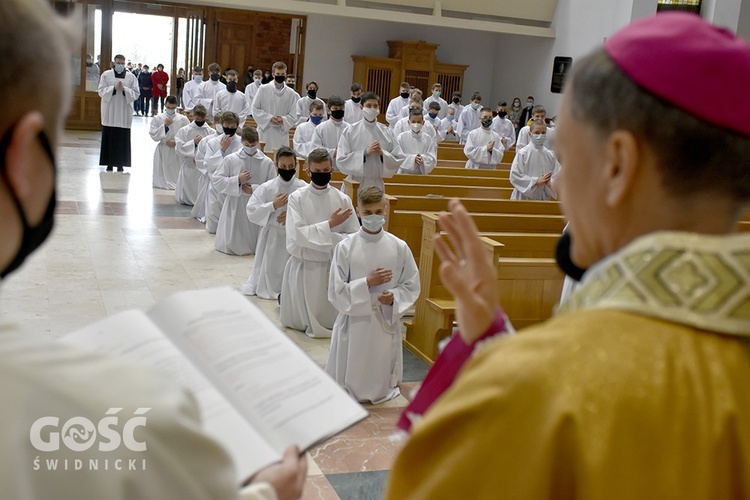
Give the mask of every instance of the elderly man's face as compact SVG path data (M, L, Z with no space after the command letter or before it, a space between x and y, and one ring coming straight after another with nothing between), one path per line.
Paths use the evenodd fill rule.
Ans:
M596 136L591 126L573 117L571 113L570 92L563 96L555 138L555 145L562 167L553 186L559 194L564 214L570 222L569 229L573 243L571 250L572 261L580 267L589 267L606 255L605 233L612 220L608 217L611 212L606 203L605 169L603 164L605 156L601 142Z

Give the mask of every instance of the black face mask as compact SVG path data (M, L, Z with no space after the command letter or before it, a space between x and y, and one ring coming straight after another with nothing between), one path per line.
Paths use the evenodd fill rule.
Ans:
M44 215L41 221L34 227L29 226L27 219L19 199L9 183L5 167L5 154L12 135L12 129L0 142L0 149L3 153L0 165L0 174L7 186L12 196L23 227L23 231L21 245L16 255L6 268L0 272L0 279L5 277L20 267L26 258L44 242L51 232L54 224L54 213L56 202L56 193L54 188ZM47 137L42 130L38 136L44 150L52 164L53 172L56 173L54 155Z
M205 120L196 120L193 122L197 125L195 126L201 127L205 124Z
M361 97L351 97L351 101L354 103L359 103L361 99Z
M220 75L218 74L211 74L210 77L211 80L214 81L218 81L220 79Z
M458 97L454 97L452 100L453 103L458 104L460 100Z
M317 94L317 90L308 90L307 92L308 96L312 99L315 99Z
M499 113L498 111L498 116L502 117L500 118L505 118L507 116L507 112L505 111L500 111Z
M235 93L237 90L237 82L232 81L228 81L226 85L227 91L231 93Z
M409 93L407 92L403 93L400 93L400 96L405 99L409 97Z
M277 170L278 174L284 181L289 182L295 175L295 169L288 170L286 169L282 169L278 168Z
M290 82L287 82L286 84L288 88L294 89L294 83Z
M570 251L572 240L570 234L565 231L557 243L555 251L555 258L556 262L562 271L568 276L577 281L581 280L586 270L579 267L571 260Z
M283 83L286 79L287 78L283 75L278 75L274 76L275 83Z
M234 128L222 127L223 131L226 135L230 137L234 136L237 130L237 129L235 126Z
M310 178L314 184L320 187L324 187L329 184L332 176L332 172L310 172Z
M343 118L345 113L345 110L339 110L332 110L331 113L331 117L337 120L339 120Z

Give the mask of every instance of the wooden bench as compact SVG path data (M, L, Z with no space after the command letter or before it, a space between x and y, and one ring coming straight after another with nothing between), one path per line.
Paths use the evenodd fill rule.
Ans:
M469 212L500 213L517 213L534 214L561 215L561 207L558 201L530 201L477 198L458 198ZM456 197L395 196L387 195L389 203L389 213L391 217L395 210L403 210L437 212L448 210L448 201Z
M445 198L476 198L499 199L509 200L513 189L508 187L461 186L425 184L402 184L386 182L385 188L386 194L394 196L433 196ZM351 194L352 200L356 200L359 184L355 181L345 180L346 190L347 194ZM429 179L430 176L424 176Z
M497 284L500 294L500 302L509 318L516 328L521 328L544 320L551 316L553 308L557 303L562 289L563 275L552 258L538 257L540 253L552 252L558 235L525 233L511 234L496 233L492 234L480 233L482 241L497 271ZM455 303L441 281L439 274L439 260L434 252L432 236L435 228L431 214L425 214L425 224L419 266L422 291L415 306L415 315L412 321L407 323L407 333L404 344L425 362L432 363L437 355L437 345L439 341L451 334L455 317Z

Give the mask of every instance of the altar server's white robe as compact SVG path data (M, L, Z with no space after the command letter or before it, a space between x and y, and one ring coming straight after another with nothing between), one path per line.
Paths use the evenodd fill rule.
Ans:
M465 106L451 102L448 106L452 108L455 110L454 119L455 120L457 121L460 117L461 114L465 108Z
M335 246L348 234L358 231L360 226L350 198L340 191L328 185L321 190L309 185L290 194L288 203L286 225L286 246L290 256L284 270L279 318L282 325L302 331L314 338L330 338L333 325L336 318L336 310L327 298L328 278L330 263ZM335 210L339 208L343 210L352 209L352 215L340 225L330 228L328 220Z
M200 103L199 90L201 84L197 84L192 80L186 82L183 88L182 101L183 99L183 107L185 111L192 112L195 106Z
M502 144L501 137L496 133L491 130L481 127L474 130L468 135L464 150L464 154L468 159L464 168L471 169L496 169L498 164L502 162L505 149ZM488 144L493 141L496 142L490 154L487 149Z
M399 114L399 120L403 118L408 118L408 117L410 113L410 108L407 106L400 109ZM426 109L422 108L421 111L422 111L422 115L425 116L428 114ZM398 125L398 120L397 123Z
M249 171L252 177L247 182L255 190L262 184L274 178L276 174L276 169L272 160L259 150L252 156L247 155L243 149L225 157L212 177L212 183L218 195L223 195L225 199L222 207L216 231L215 246L220 252L232 255L249 255L255 253L260 227L249 220L246 214L246 208L251 195L243 192L239 183L239 174L243 171Z
M209 135L206 139L200 142L195 154L196 168L200 173L197 197L191 211L191 216L200 219L205 223L205 216L208 191L211 181L210 176L208 175L205 163L205 156L209 140L219 135L214 129L214 133Z
M299 97L294 90L285 85L278 91L273 81L259 87L252 104L251 113L257 124L261 142L265 143L265 151L272 152L281 146L289 146L289 131L296 123L296 104ZM282 116L282 123L278 125L270 124L273 116Z
M125 77L120 79L115 77L114 70L106 70L102 74L99 80L98 89L98 94L101 98L101 124L106 127L125 128L131 128L133 116L133 112L132 103L139 97L140 92L136 77L128 71L125 71ZM118 82L122 82L124 89L115 91L115 87Z
M383 230L373 235L361 230L347 237L336 247L331 264L328 298L338 311L332 334L331 346L326 371L357 400L363 402L380 403L398 396L403 370L401 320L404 313L415 303L420 292L419 272L409 248L405 242ZM366 280L368 274L376 268L392 269L393 277L389 282L368 288ZM393 292L394 298L393 305L384 305L378 301L378 296L385 291Z
M213 181L213 177L225 157L241 149L242 145L240 136L236 134L232 137L232 141L226 151L221 151L221 146L220 141L226 134L222 134L211 138L206 145L206 152L204 156L204 164L208 178L208 184L206 189L205 204L205 208L206 230L211 234L217 233L216 232L220 216L226 195L216 191Z
M403 98L399 95L391 100L388 105L386 113L386 120L389 124L389 128L393 128L400 117L399 114L402 108L408 106L409 98Z
M345 110L344 121L351 125L361 120L362 118L362 110L361 103L354 103L351 99L345 100Z
M198 152L200 145L216 134L215 130L206 124L200 127L193 122L179 130L175 137L176 145L175 149L181 161L180 170L175 190L175 198L178 203L186 205L195 205L198 198L200 181L204 173L198 167L196 161L196 153ZM198 134L204 138L196 145L194 140ZM200 217L205 216L202 213ZM205 153L205 145L203 150Z
M363 119L343 132L338 147L337 165L339 170L360 183L360 190L373 185L384 191L384 183L383 178L390 178L396 173L404 158L403 154L391 130L377 121L371 123ZM365 156L368 148L374 141L379 141L383 153L382 157L376 153Z
M466 106L458 120L458 126L457 131L460 138L460 144L465 144L470 132L482 126L479 117L479 111L470 106Z
M446 133L445 138L451 141L455 141L459 139L459 135L456 130L457 126L458 125L454 114L454 119L452 120L449 119L447 115L442 121L442 124Z
M306 187L307 183L297 178L293 178L287 182L278 176L273 179L264 183L254 190L246 207L246 214L248 219L261 228L258 237L253 264L252 273L247 282L240 288L245 295L256 295L260 298L276 300L281 292L284 269L289 256L286 246L286 231L285 224L280 224L276 219L288 209L286 205L274 209L273 204L275 196L279 194L290 194L299 189Z
M334 119L330 119L315 127L312 139L312 149L325 148L328 152L332 159L332 165L334 169L338 170L336 157L337 153L338 144L342 134L351 126L344 120L337 121Z
M423 101L423 106L426 113L429 109L429 104L433 102L438 102L440 109L438 115L439 119L445 118L447 107L448 109L448 104L443 98L439 97L436 100L432 95Z
M304 123L308 120L310 113L309 107L313 100L318 101L323 107L323 121L326 121L328 116L327 107L325 102L319 98L313 99L306 95L300 98L299 98L296 104L297 120L297 125Z
M213 117L216 111L214 105L216 97L219 91L225 89L226 85L220 81L214 81L209 79L200 84L198 91L198 103L204 105L208 111L208 116Z
M151 121L149 132L151 138L157 143L153 157L153 171L152 184L154 188L163 189L175 189L179 175L181 162L176 151L176 147L169 147L166 143L170 140L174 140L179 130L190 123L187 117L178 113L171 116L173 121L169 127L165 129L165 121L170 116L163 112L154 117Z
M490 127L492 131L496 132L500 137L506 139L506 143L504 146L506 151L510 149L515 144L516 138L515 128L512 122L506 118L500 118L499 116L495 116Z
M195 202L198 197L198 185L203 174L196 166L195 158L199 146L202 142L206 141L206 137L210 137L216 133L216 131L204 123L202 127L197 126L194 121L180 129L175 136L175 150L180 160L180 174L177 178L177 185L174 190L174 195L176 202L185 205L191 205L195 206ZM195 135L199 135L204 138L197 144L195 142Z
M246 86L244 92L246 99L246 104L248 109L248 113L252 115L251 111L254 98L257 92L261 85L259 80L258 82L253 81L251 84Z
M240 134L249 113L249 108L247 104L246 98L244 93L238 90L233 93L228 91L226 88L217 92L214 103L214 113L231 111L239 115L239 126L238 131Z
M444 125L442 119L438 117L432 118L427 114L424 115L425 126L430 125L435 134L435 138L438 144L444 141L446 137L447 128Z
M532 143L517 152L511 166L510 179L514 189L511 195L511 200L548 200L552 198L556 198L556 194L549 184L539 186L535 184L540 177L548 172L553 172L553 179L560 170L560 165L557 160L555 154L544 146L538 147Z
M424 133L424 128L418 134L410 130L402 133L398 137L398 142L405 157L404 161L398 169L398 173L411 174L428 174L436 167L437 151L437 144L434 139ZM421 155L423 161L423 165L417 165L415 161L417 153Z
M314 132L317 127L312 121L306 121L296 127L293 137L293 149L297 152L298 156L306 160L310 152L314 149L312 141Z
M410 126L409 117L400 118L393 130L394 137L398 137L402 133L411 130ZM428 126L426 122L423 127L423 131L428 135L432 137L437 142L437 135L435 131L434 127Z

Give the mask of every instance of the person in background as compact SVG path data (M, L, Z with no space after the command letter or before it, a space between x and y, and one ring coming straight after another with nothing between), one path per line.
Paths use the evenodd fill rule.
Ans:
M139 99L139 105L141 116L148 116L152 97L152 89L153 85L150 71L148 65L144 65L138 76L138 81L140 94Z
M424 100L424 106L425 110L428 110L432 102L435 102L439 104L439 109L440 111L438 116L442 120L446 115L446 111L448 104L441 96L442 88L442 84L435 82L432 87L432 94L428 98Z
M386 120L391 130L393 129L400 118L400 113L401 109L408 106L409 102L411 87L408 82L402 82L399 91L399 95L391 100L387 106L386 115Z
M521 129L520 123L521 113L522 111L520 98L516 97L513 100L512 105L509 111L508 115L508 119L512 122L515 129L516 137Z
M158 64L157 69L152 75L152 85L153 107L152 112L153 116L160 112L164 112L164 101L168 94L168 88L169 76L164 70L163 64ZM156 105L158 100L159 106Z
M178 108L184 109L182 98L183 90L185 83L185 72L184 68L179 68L177 76L175 80L176 88L176 96L178 100Z
M547 127L542 119L534 119L531 124L530 143L526 146L517 151L511 166L510 181L514 188L511 196L511 200L544 200L557 199L557 194L552 184L561 168L554 152L545 147L545 142L547 138Z
M307 119L310 113L310 104L314 101L319 102L323 108L323 121L327 120L327 108L325 102L321 99L317 97L318 89L318 84L312 80L306 86L306 90L307 94L298 100L296 109L298 118L297 121L297 126L307 121Z
M452 95L452 99L450 104L448 106L454 109L454 122L457 123L463 110L464 110L464 106L461 104L461 100L462 96L461 92L455 91ZM447 114L447 108L446 110L446 116Z
M131 109L132 103L139 98L139 91L135 76L125 70L125 57L119 53L114 59L114 68L103 72L99 80L98 93L101 99L101 115L102 131L99 164L106 166L106 171L112 171L115 166L119 172L123 172L125 167L131 167L131 128L133 116Z
M516 135L514 125L507 117L507 103L504 101L499 101L496 109L497 115L493 118L492 129L495 132L503 139L502 144L506 151L510 149L516 142Z
M195 66L192 71L191 80L185 83L183 91L183 106L185 111L190 112L200 103L199 98L199 90L200 86L203 82L203 68L200 66ZM204 105L203 107L208 110Z
M179 130L189 124L189 120L186 116L176 112L177 100L175 96L168 96L166 100L166 108L164 112L157 115L150 123L149 132L150 136L157 144L154 152L153 165L152 186L155 188L172 190L176 188L181 162L176 149L176 136Z
M345 111L344 120L351 125L362 119L362 109L360 105L361 97L363 90L361 84L357 83L353 83L350 89L350 99L345 100Z
M197 401L178 381L141 364L59 341L26 325L5 322L0 328L0 386L2 431L0 453L0 489L4 498L19 500L84 499L196 500L201 499L240 500L299 499L306 477L307 459L296 447L288 448L281 463L272 465L238 485L236 468L225 449L203 430ZM42 93L23 79L13 78L18 68L28 64L29 50L35 54L35 63L24 71L36 82L51 72L62 82L71 82L69 60L81 50L81 26L59 17L47 0L3 0L0 4L0 45L3 49L3 63L0 67L0 93L11 96L0 119L0 171L0 274L4 283L49 236L55 224L56 152L73 97L71 85L51 85ZM135 438L145 444L142 451L129 453L124 446L108 452L95 445L82 448L60 444L57 450L40 452L39 443L32 437L39 422L59 419L61 429L64 421L100 422L111 408L131 415L139 408L147 412L147 425L136 425ZM115 56L115 71L132 82L131 95L137 95L135 76L125 70L125 57ZM122 97L124 89L114 85L106 92L114 98ZM58 436L49 427L41 432L41 441ZM76 424L71 434L61 432L66 442L82 444L74 438ZM145 466L136 470L127 468L129 458ZM122 111L132 118L129 101ZM122 421L120 426L109 430L119 437ZM122 466L115 465L115 458L121 458Z
M242 84L243 92L246 92L246 88L253 83L254 75L255 69L254 71L254 67L251 63L247 68L247 72L243 76ZM262 77L262 71L261 74Z

